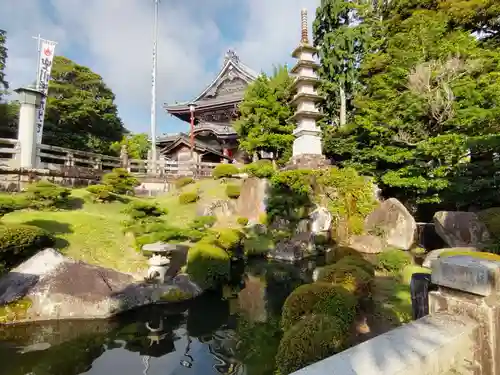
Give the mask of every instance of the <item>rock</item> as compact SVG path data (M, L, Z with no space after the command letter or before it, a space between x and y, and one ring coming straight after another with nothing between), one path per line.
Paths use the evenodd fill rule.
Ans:
M417 228L416 243L421 247L429 251L432 250L444 248L446 244L441 237L437 234L434 223L417 223Z
M321 233L328 232L331 228L332 220L332 216L328 209L319 206L310 214L311 226L311 233Z
M310 232L310 220L308 219L303 219L299 221L295 230L295 234L304 233Z
M215 200L208 203L200 204L197 208L197 216L206 216L225 217L232 216L236 214L236 207L235 203L231 200L227 199L223 200L224 199L218 199L220 200Z
M473 247L482 248L490 242L490 235L485 225L481 222L476 214L472 212L456 211L440 211L435 213L433 219L436 231L439 235L446 243L449 247Z
M266 179L261 179L252 177L244 180L242 184L239 197L237 201L236 213L239 216L248 218L252 222L258 222L262 214L266 214L267 201L269 190L269 181Z
M376 254L381 253L386 246L382 238L376 236L370 235L353 235L350 240L349 247L361 253L370 254Z
M171 244L158 241L158 242L147 244L145 244L142 248L143 251L156 252L169 252L177 250L177 246L175 244Z
M422 264L422 266L428 268L432 268L432 263L437 259L438 259L441 254L442 253L448 251L469 251L473 252L478 251L478 249L473 247L459 247L455 248L444 248L433 250L426 254L425 258Z
M370 234L382 237L387 246L405 250L409 250L415 241L416 230L417 226L414 219L403 204L393 197L380 204L365 220L365 231Z
M315 247L310 233L299 233L291 239L283 240L277 243L275 249L269 253L268 257L272 259L279 260L294 262L305 258L312 255L315 251Z
M200 288L184 277L178 276L169 283L162 285L155 285L134 282L133 276L113 270L77 261L64 256L51 248L38 253L0 279L0 304L5 304L21 298L26 298L31 301L31 305L26 314L28 320L77 319L93 319L106 318L121 312L158 301L164 289L177 288L182 291L191 293L195 296L201 293Z

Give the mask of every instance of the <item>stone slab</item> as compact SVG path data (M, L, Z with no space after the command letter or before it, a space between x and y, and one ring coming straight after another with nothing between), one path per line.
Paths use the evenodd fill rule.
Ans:
M143 251L156 252L154 253L169 252L175 251L177 250L177 246L176 244L172 244L160 242L154 242L156 243L145 244L142 248Z
M432 272L431 279L433 284L482 296L488 296L492 294L497 294L500 290L500 262L467 256L458 255L439 259L432 263Z
M419 375L435 375L442 374L465 361L474 359L474 338L479 324L470 318L458 316L446 313L439 313L432 316L428 316L383 334L295 372L290 375Z

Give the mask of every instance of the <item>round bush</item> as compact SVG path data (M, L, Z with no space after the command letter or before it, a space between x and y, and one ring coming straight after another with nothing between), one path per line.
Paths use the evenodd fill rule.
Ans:
M241 189L239 185L232 184L228 184L226 187L226 193L227 197L231 199L235 199L239 198Z
M104 184L110 186L113 192L117 194L134 194L134 188L140 185L140 181L132 175L124 168L115 168L110 172L103 176L102 180Z
M223 164L219 164L213 169L212 176L216 179L231 177L234 175L239 173L239 170L235 165L231 164L227 164L221 163Z
M305 318L286 331L280 343L276 357L276 364L279 371L280 375L286 375L341 351L347 335L342 322L338 317L330 316L322 314L305 316Z
M208 243L199 242L189 249L187 259L186 272L197 285L204 289L213 288L229 279L230 273L230 258L228 253L219 247Z
M245 166L244 170L248 175L259 178L270 178L274 175L275 171L273 164L270 160L260 160Z
M354 318L357 305L357 298L347 291L345 288L327 283L314 283L300 286L291 293L286 300L283 307L281 323L282 327L285 331L301 319L304 315L315 314L324 314L338 317L343 323L343 328L347 330L351 324Z
M4 264L8 268L18 263L31 256L38 251L46 247L51 247L54 243L54 239L50 233L38 227L18 224L2 224L0 227L0 264Z
M0 197L0 218L9 213L26 207L27 203L16 197Z
M125 211L134 219L139 219L157 217L167 214L167 210L160 207L155 203L144 201L134 201L127 207Z
M106 185L98 184L99 185L94 185L88 186L86 190L92 195L92 199L96 202L103 202L101 203L110 202L116 200L116 194L115 196L112 192L112 188Z
M179 195L179 203L184 205L194 203L199 200L199 196L197 192L186 192Z
M361 257L357 256L347 256L342 258L335 264L339 265L343 265L356 266L362 269L366 272L373 277L375 274L375 266L370 262Z
M339 246L334 249L333 254L333 258L332 260L336 262L341 260L342 258L347 257L353 257L362 258L363 260L363 255L359 252L356 250L349 247L343 246Z
M217 220L215 216L199 216L194 219L190 225L190 228L196 230L204 230L210 228L214 226Z
M66 188L48 181L41 180L41 181L36 182L29 185L26 190L26 196L30 207L36 209L47 209L63 207L69 203L70 190Z
M256 256L260 256L268 254L269 252L274 246L272 239L267 236L263 235L257 236L252 236L244 240L243 245L244 252L245 256L249 257Z
M194 179L191 177L181 177L176 180L175 180L174 184L177 189L181 189L181 188L190 184L194 183Z
M402 271L405 266L411 264L412 260L411 255L407 252L402 250L396 249L388 249L377 255L378 268L394 273Z
M224 229L211 230L208 235L201 239L201 242L211 244L219 247L223 249L227 252L232 255L237 251L241 244L244 234L240 230L229 228L222 228Z
M248 224L249 220L248 218L244 217L238 217L237 219L237 223L242 226L246 226Z
M322 268L321 267L317 282L327 282L344 287L346 290L359 296L364 296L370 294L370 285L373 280L373 276L368 273L364 270L356 265L339 262Z

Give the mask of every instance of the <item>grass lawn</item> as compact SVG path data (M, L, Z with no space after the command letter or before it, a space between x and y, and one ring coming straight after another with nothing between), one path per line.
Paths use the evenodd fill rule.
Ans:
M123 233L121 223L127 216L120 212L126 206L122 203L98 204L86 202L79 209L60 211L33 211L29 210L17 211L4 216L2 220L7 223L20 223L37 226L46 229L57 237L56 247L67 256L93 264L116 269L125 272L135 273L140 272L146 267L146 259L132 248L132 240ZM83 190L74 190L72 196L76 198L83 198L87 193Z

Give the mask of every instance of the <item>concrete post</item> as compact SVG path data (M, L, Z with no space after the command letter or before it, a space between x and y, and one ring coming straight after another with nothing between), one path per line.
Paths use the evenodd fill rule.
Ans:
M20 105L18 136L18 140L20 144L20 150L19 167L29 169L36 168L37 138L36 120L37 106L39 106L43 94L37 90L29 88L18 88L20 89L13 90L18 94L18 98Z

